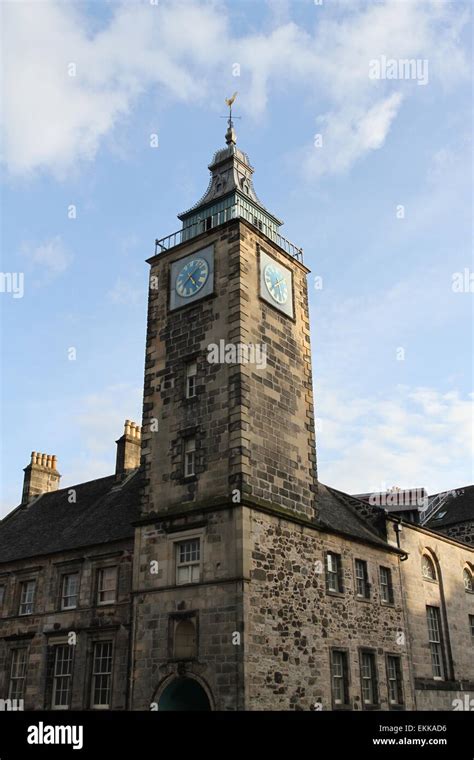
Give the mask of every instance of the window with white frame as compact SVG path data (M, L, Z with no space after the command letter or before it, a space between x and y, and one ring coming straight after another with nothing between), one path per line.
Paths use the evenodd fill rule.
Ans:
M73 651L74 647L68 644L59 644L54 646L54 662L53 681L52 704L52 709L68 709L70 705L73 665Z
M103 605L113 603L116 601L117 584L117 566L105 567L98 570L98 591L97 600L99 605Z
M370 594L369 587L368 575L367 562L363 560L357 559L355 561L355 569L356 591L357 596L364 598L369 598Z
M378 703L378 694L375 655L370 652L362 652L361 657L361 673L362 693L363 703L366 705L373 705Z
M96 641L93 646L92 669L91 698L91 707L98 709L106 709L110 708L111 700L112 669L112 662L113 646L112 641Z
M440 615L440 611L438 607L426 606L427 614L428 636L431 654L433 678L441 681L444 677L444 669L441 626Z
M383 603L392 604L394 600L393 591L392 576L391 571L388 567L380 566L380 587L381 599Z
M348 686L348 663L346 651L334 650L332 652L332 687L333 701L335 705L345 705L349 703Z
M395 655L387 655L387 676L389 699L389 703L392 705L403 705L403 700L402 678L401 669L401 664L400 657Z
M11 663L8 699L23 699L24 695L27 669L28 659L28 651L26 647L20 647L22 648L13 649L11 653Z
M29 580L21 583L20 588L20 592L19 615L28 615L33 613L34 607L34 601L36 586L36 580Z
M77 607L79 587L79 572L71 573L63 575L62 579L61 596L61 609L65 610L69 609L73 609Z
M341 556L332 552L328 552L326 557L327 573L327 589L332 592L342 593L343 589L342 580Z
M199 582L200 578L200 539L198 538L177 543L176 546L176 585Z
M193 360L186 364L186 398L192 398L196 396L197 378L197 361Z
M196 442L195 437L187 437L184 442L184 473L185 477L190 477L195 475L196 455Z

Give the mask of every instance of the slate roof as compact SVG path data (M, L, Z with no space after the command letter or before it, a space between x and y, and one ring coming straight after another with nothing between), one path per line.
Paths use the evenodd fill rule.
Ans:
M319 514L318 523L325 528L381 547L387 549L394 550L393 546L387 543L384 532L373 523L364 518L357 510L357 499L351 496L319 483L317 499ZM360 501L361 509L365 510L368 505Z
M120 484L113 475L41 495L27 505L16 508L0 522L0 563L130 538L134 535L133 521L139 518L139 503L140 473L136 471ZM68 500L71 487L76 493L76 502L71 504Z
M435 530L455 524L474 521L474 485L456 489L451 492L446 500L432 517L426 522L425 527ZM447 512L440 520L436 517L444 512Z
M0 563L23 559L126 539L133 539L134 533L133 523L140 518L139 491L141 484L140 471L135 471L123 483L118 483L113 475L41 495L27 505L17 507L0 522ZM357 512L357 499L320 483L318 494L319 513L318 526L324 530L334 531L380 547L393 549L386 541L382 530ZM76 491L76 502L71 504L68 500L71 487ZM361 502L361 508L366 509L367 505Z

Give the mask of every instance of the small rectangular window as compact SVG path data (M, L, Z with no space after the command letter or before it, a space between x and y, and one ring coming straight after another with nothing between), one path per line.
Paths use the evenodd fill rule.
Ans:
M387 655L387 678L389 698L389 703L392 705L403 705L402 675L401 674L401 664L400 657L393 655Z
M0 585L0 608L2 608L4 603L5 595L5 585Z
M381 598L382 602L389 604L393 604L394 599L393 592L393 588L391 571L389 568L381 566L380 569L380 578Z
M362 652L361 657L361 671L362 693L363 703L366 705L374 705L378 703L378 692L376 671L375 656L373 653L367 652Z
M444 668L442 642L440 615L439 608L431 606L426 606L427 614L428 638L431 652L432 670L434 679L441 680L444 678Z
M91 702L93 708L106 709L110 708L111 698L112 664L112 641L100 641L94 643L93 651L92 668Z
M356 593L358 597L369 598L370 595L368 577L367 562L363 560L357 559L355 561Z
M192 398L196 396L197 372L197 363L194 359L194 361L188 362L186 366L186 398Z
M192 539L192 540L181 542L176 544L176 585L188 583L200 582L200 539Z
M8 699L23 699L24 695L28 658L28 649L24 648L13 649L11 655L11 663Z
M55 709L68 709L70 704L71 689L72 681L73 653L74 647L65 643L64 645L56 645L54 648L54 670L53 683L52 706Z
M34 607L34 601L36 585L36 580L30 580L21 583L20 588L20 594L19 615L29 615L33 613Z
M327 587L328 591L342 593L343 591L341 556L332 552L328 552L326 560L327 562Z
M473 642L474 644L474 615L469 615L469 621L470 631Z
M79 584L79 573L71 573L63 576L62 582L61 605L61 609L65 610L69 609L73 609L77 607Z
M196 442L194 437L191 437L184 440L184 471L185 477L190 477L195 475L196 446Z
M117 567L108 567L99 569L98 578L98 604L103 605L113 603L116 601L117 580Z
M346 651L332 650L332 681L333 701L335 705L346 705L349 703L348 676L348 666L347 655Z

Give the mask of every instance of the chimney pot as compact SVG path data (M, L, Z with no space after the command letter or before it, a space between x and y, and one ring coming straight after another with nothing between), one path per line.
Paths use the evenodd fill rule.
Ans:
M49 455L33 451L31 454L31 459L30 463L24 470L25 475L24 479L22 497L22 504L26 504L35 497L41 494L55 491L59 488L60 476L56 469L57 459L55 455Z
M116 441L117 445L116 468L116 478L120 479L130 471L139 467L140 463L141 448L140 437L138 433L138 425L130 420L125 420L124 433L121 438Z

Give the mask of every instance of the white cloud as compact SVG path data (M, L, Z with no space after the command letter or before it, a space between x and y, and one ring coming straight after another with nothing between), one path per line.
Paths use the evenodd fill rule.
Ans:
M119 305L128 305L140 303L144 298L144 294L143 287L135 287L130 283L129 279L118 277L111 289L107 294L108 299L113 303Z
M43 280L51 278L61 274L66 271L73 259L73 255L64 245L61 236L55 236L55 237L40 244L35 246L30 243L24 243L21 248L21 254L26 260L29 266L35 271L39 272Z
M431 78L449 87L466 77L469 67L459 39L467 20L467 12L428 0L336 6L336 11L314 6L315 31L311 33L287 19L290 5L279 3L267 31L238 36L230 20L233 12L223 4L213 2L121 3L113 7L111 20L94 34L81 5L44 0L40 2L4 3L4 158L12 175L24 175L43 169L62 175L85 160L91 160L119 122L130 114L140 94L156 86L161 97L187 100L194 109L206 99L222 103L220 92L223 71L230 71L233 61L242 64L240 108L254 119L262 116L273 91L297 87L327 130L324 158L311 147L306 151L310 176L347 170L361 156L383 144L403 98L422 89L412 82L374 82L368 78L369 61L376 56L429 58ZM330 109L318 114L322 98ZM68 65L76 65L76 76L69 76Z
M325 114L317 119L318 133L323 135L323 150L312 150L306 154L304 164L306 176L321 176L325 174L336 174L345 172L359 159L364 157L369 151L379 149L384 143L393 120L398 112L403 97L401 93L397 92L379 101L368 109L344 107L341 110Z
M425 336L432 336L434 331L447 325L464 324L469 341L469 323L465 323L467 314L465 301L452 291L451 270L449 266L419 266L410 270L410 275L391 283L383 267L374 268L372 255L360 265L358 293L345 296L340 292L352 292L352 270L338 273L344 280L339 282L334 275L325 279L325 289L317 292L315 308L311 310L312 333L316 338L318 350L316 356L317 367L339 384L342 377L346 386L366 385L374 375L379 383L397 374L404 361L410 362L420 350L419 342ZM431 359L437 350L436 343L426 342L426 358ZM403 348L404 357L397 352Z
M472 462L474 458L473 438L474 422L473 394L464 398L456 392L442 393L432 388L413 388L398 386L389 398L379 395L372 398L341 396L335 389L319 388L317 400L323 412L317 443L319 455L318 473L320 480L346 492L355 493L384 489L394 485L404 488L425 487L430 494L468 484L473 478Z
M72 3L40 2L8 3L4 5L5 43L4 100L5 158L11 173L21 175L42 168L61 174L82 160L94 158L102 140L129 111L137 97L152 84L158 84L175 97L199 99L202 95L192 70L194 63L203 64L212 54L221 25L218 15L204 8L191 7L185 12L181 4L169 8L147 4L120 5L108 26L94 36L90 35L87 22L80 9Z

